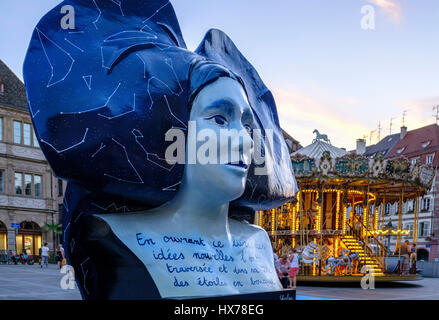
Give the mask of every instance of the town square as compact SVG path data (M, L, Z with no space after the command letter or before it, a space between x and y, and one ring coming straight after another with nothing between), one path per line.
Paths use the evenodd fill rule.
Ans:
M219 315L263 315L263 305L246 303L262 300L292 303L364 300L439 300L439 124L438 63L439 3L433 0L416 3L402 0L279 1L159 0L21 0L2 4L0 11L0 240L0 301L162 300L169 301L237 301L235 308L175 304L174 316L194 315L205 318L220 310Z

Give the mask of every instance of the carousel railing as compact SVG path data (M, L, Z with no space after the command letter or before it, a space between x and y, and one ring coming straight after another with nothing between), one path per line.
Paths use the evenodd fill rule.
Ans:
M365 248L365 254L367 254L371 257L375 259L378 264L385 270L386 267L384 259L388 256L388 249L369 231L363 234L363 230L367 230L366 227L359 217L353 216L354 217L351 222L347 222L347 235L353 236L355 238L363 242L366 240L363 235L364 234L368 237L368 240L372 240L373 243L370 242L364 246ZM374 250L370 245L372 244L376 245L380 250Z

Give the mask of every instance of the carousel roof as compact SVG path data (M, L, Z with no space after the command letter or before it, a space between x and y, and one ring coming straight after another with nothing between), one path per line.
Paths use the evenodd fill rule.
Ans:
M316 139L312 144L305 147L293 153L293 157L295 155L300 155L298 154L319 160L322 156L325 151L329 152L330 157L333 158L341 157L347 154L347 151L343 149L339 148L336 147L328 143Z
M329 143L322 141L323 140L330 141L325 134L323 139L316 138L312 144L293 153L291 157L292 165L297 181L301 186L301 188L322 182L326 185L341 186L346 186L358 188L366 188L372 192L372 190L393 198L398 199L400 194L405 194L406 196L413 197L426 193L432 186L435 171L433 167L429 165L413 164L405 157L401 157L389 159L383 158L381 155L373 158L353 153L349 153L345 150L333 146Z

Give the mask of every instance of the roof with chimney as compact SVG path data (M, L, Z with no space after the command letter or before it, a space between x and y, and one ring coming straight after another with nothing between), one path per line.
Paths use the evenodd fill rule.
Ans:
M400 133L396 133L396 134L389 135L379 141L377 144L368 146L367 145L365 153L362 155L373 158L379 155L383 157L387 156L387 155L394 146L399 142L400 138Z
M406 156L409 160L419 159L422 164L425 164L427 156L433 155L433 166L439 166L439 126L436 124L432 124L424 127L409 131L407 133L391 150L386 157L391 158L402 156Z
M23 83L9 68L0 58L0 104L5 106L27 111L28 109L25 87Z
M324 151L328 151L331 157L331 158L336 159L335 158L343 156L347 154L346 150L339 148L336 147L328 143L316 139L312 144L305 147L293 153L293 155L298 155L298 154L302 155L319 160L322 156Z

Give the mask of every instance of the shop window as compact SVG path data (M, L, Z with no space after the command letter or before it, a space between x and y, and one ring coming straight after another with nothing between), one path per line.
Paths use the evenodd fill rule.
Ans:
M37 223L30 221L25 221L20 223L20 227L17 234L16 239L16 249L18 254L24 251L29 255L38 255L39 248L41 248L42 237L42 233L41 229Z
M6 250L8 249L7 244L7 229L5 224L1 221L0 222L0 250Z

